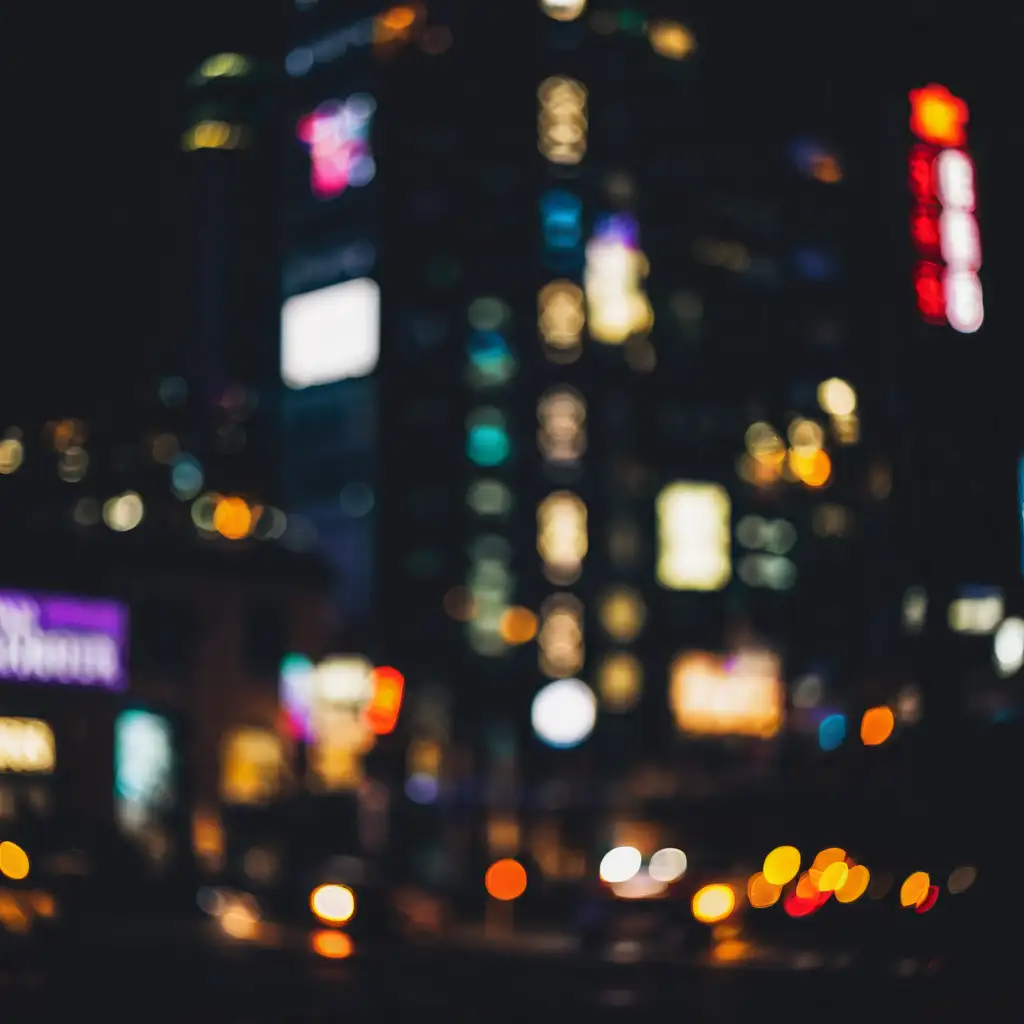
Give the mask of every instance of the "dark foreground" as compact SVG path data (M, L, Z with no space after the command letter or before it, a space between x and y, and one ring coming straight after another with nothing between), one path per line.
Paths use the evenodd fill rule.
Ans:
M227 940L210 928L193 924L155 928L96 928L44 950L4 950L0 970L0 1018L11 1022L78 1019L86 1015L110 1022L215 1020L228 1024L300 1024L304 1022L417 1020L511 1022L684 1020L689 1024L785 1021L859 1022L881 1019L904 1022L1024 1021L1024 988L1010 964L1002 966L903 962L869 970L835 959L798 958L786 966L712 965L668 960L621 962L609 957L523 949L495 949L469 938L458 945L359 946L345 959L327 960L311 952L306 932L277 932L257 942Z

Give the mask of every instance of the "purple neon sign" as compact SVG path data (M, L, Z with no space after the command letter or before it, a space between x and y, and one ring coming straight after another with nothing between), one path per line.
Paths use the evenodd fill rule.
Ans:
M117 602L0 591L0 680L24 683L56 683L122 692L127 687L127 655L128 613L126 607Z

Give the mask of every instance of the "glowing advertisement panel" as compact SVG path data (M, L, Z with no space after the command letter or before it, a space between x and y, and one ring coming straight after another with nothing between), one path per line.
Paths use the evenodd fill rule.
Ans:
M127 689L127 663L128 613L126 606L111 601L0 591L0 680L21 683L53 683L118 692Z

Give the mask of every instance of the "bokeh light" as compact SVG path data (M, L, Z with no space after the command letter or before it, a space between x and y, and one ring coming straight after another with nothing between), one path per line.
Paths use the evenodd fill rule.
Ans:
M915 908L916 913L921 914L928 912L934 907L938 899L940 890L937 885L932 884L928 886L923 897L917 904Z
M849 869L845 862L840 860L832 863L823 869L818 884L819 892L833 892L842 888L848 880Z
M130 491L110 499L103 505L103 519L108 528L115 532L128 532L139 526L144 516L144 507L142 499L139 494Z
M812 868L819 872L823 872L831 865L838 862L844 862L846 857L846 852L843 848L834 847L822 849L815 857L812 863Z
M779 900L782 892L782 886L768 881L762 872L757 872L749 878L747 891L749 903L752 907L760 909L772 906Z
M788 460L789 466L795 477L807 486L815 489L823 487L829 482L832 474L832 465L831 460L827 453L821 449L808 452L794 449L789 452Z
M555 680L541 689L534 698L531 713L531 721L536 735L549 746L560 749L572 748L583 742L591 733L596 722L597 702L595 696L588 686L576 678Z
M832 714L827 716L820 722L818 730L818 740L820 748L825 751L831 751L837 749L844 742L846 735L846 717L841 714Z
M319 929L311 933L310 940L311 949L318 955L326 959L345 959L352 955L355 947L350 936L343 932L331 929Z
M688 862L686 854L682 850L675 848L664 848L657 851L651 858L648 869L651 878L660 882L674 882L685 874Z
M902 907L917 907L927 896L931 883L929 874L921 870L911 874L903 883L900 890L900 902Z
M213 514L213 526L217 533L229 540L241 540L248 536L253 526L253 514L247 502L239 497L223 497L217 502Z
M800 851L795 847L786 845L775 848L765 858L762 869L762 873L766 881L771 884L780 886L787 885L799 872L801 861Z
M845 883L835 891L835 896L838 902L846 904L854 902L862 896L867 889L871 878L869 870L864 865L855 865L849 868Z
M317 918L326 923L333 924L342 924L350 920L354 916L356 905L355 896L352 890L345 885L333 884L323 884L312 891L310 898L310 907Z
M692 912L695 919L702 923L711 924L724 920L730 916L735 908L736 898L733 890L729 885L718 883L703 886L694 895L692 901Z
M887 706L878 706L865 711L862 718L860 730L861 740L865 746L877 746L883 744L892 734L895 727L895 717L892 709Z
M517 861L511 858L504 858L492 864L488 869L485 875L485 889L492 898L502 901L512 901L519 898L527 889L527 873L524 867Z
M18 470L24 461L24 450L23 443L19 438L8 437L0 441L0 474L7 475L12 474Z
M0 842L0 874L12 880L22 880L29 874L30 862L28 855L18 844L10 841Z
M586 10L587 0L540 0L540 5L543 12L556 21L567 22L575 20Z
M499 631L503 640L510 645L522 645L534 639L537 635L538 621L536 614L524 607L513 607L507 609L502 615L499 622Z
M839 417L852 415L857 410L857 399L856 392L850 384L840 378L832 378L821 382L818 387L817 392L818 403L822 410L831 415Z
M608 851L603 857L599 867L599 875L602 881L609 884L620 884L629 880L639 872L642 864L642 855L636 848L628 846L621 846Z
M950 874L947 883L948 890L952 894L959 894L964 892L973 885L977 877L977 870L973 866L967 865L956 867Z

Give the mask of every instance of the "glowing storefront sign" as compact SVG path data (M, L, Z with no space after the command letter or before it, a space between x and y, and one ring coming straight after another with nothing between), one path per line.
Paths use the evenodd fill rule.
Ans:
M974 164L966 149L966 124L969 118L968 106L942 86L933 84L910 92L911 113L910 128L920 142L911 148L909 167L909 185L915 201L911 217L911 234L917 253L914 281L919 311L927 324L949 324L956 331L967 334L977 332L984 320L983 292L978 273L982 260L980 236L975 215L975 187Z
M3 591L0 595L0 680L27 683L51 682L121 691L127 687L127 608L115 602L40 595Z
M49 725L41 720L26 718L6 718L0 718L0 773L50 774L54 770L56 761L54 735Z
M280 794L285 776L285 760L281 739L271 731L255 728L240 728L231 731L224 739L221 754L221 797L227 803L239 805L257 805L269 802Z
M396 729L404 692L404 677L392 667L376 668L362 656L333 656L316 665L302 655L293 654L285 658L281 666L280 695L286 728L293 737L310 745L310 764L321 784L329 789L353 789L363 781L362 758L375 744L377 735L387 735Z
M678 657L671 667L669 702L679 730L692 735L713 736L736 735L769 738L779 733L784 719L785 697L778 658L769 652L750 652L727 657L701 652L691 652Z
M341 195L348 187L363 187L373 180L376 169L370 149L369 135L376 103L370 95L357 94L344 101L327 101L298 121L297 136L309 149L311 165L310 187L313 195L322 200L328 200Z
M115 762L115 793L124 819L140 821L154 812L166 809L173 804L176 796L175 777L175 757L172 727L166 718L146 711L130 710L120 714L115 722L114 746Z

